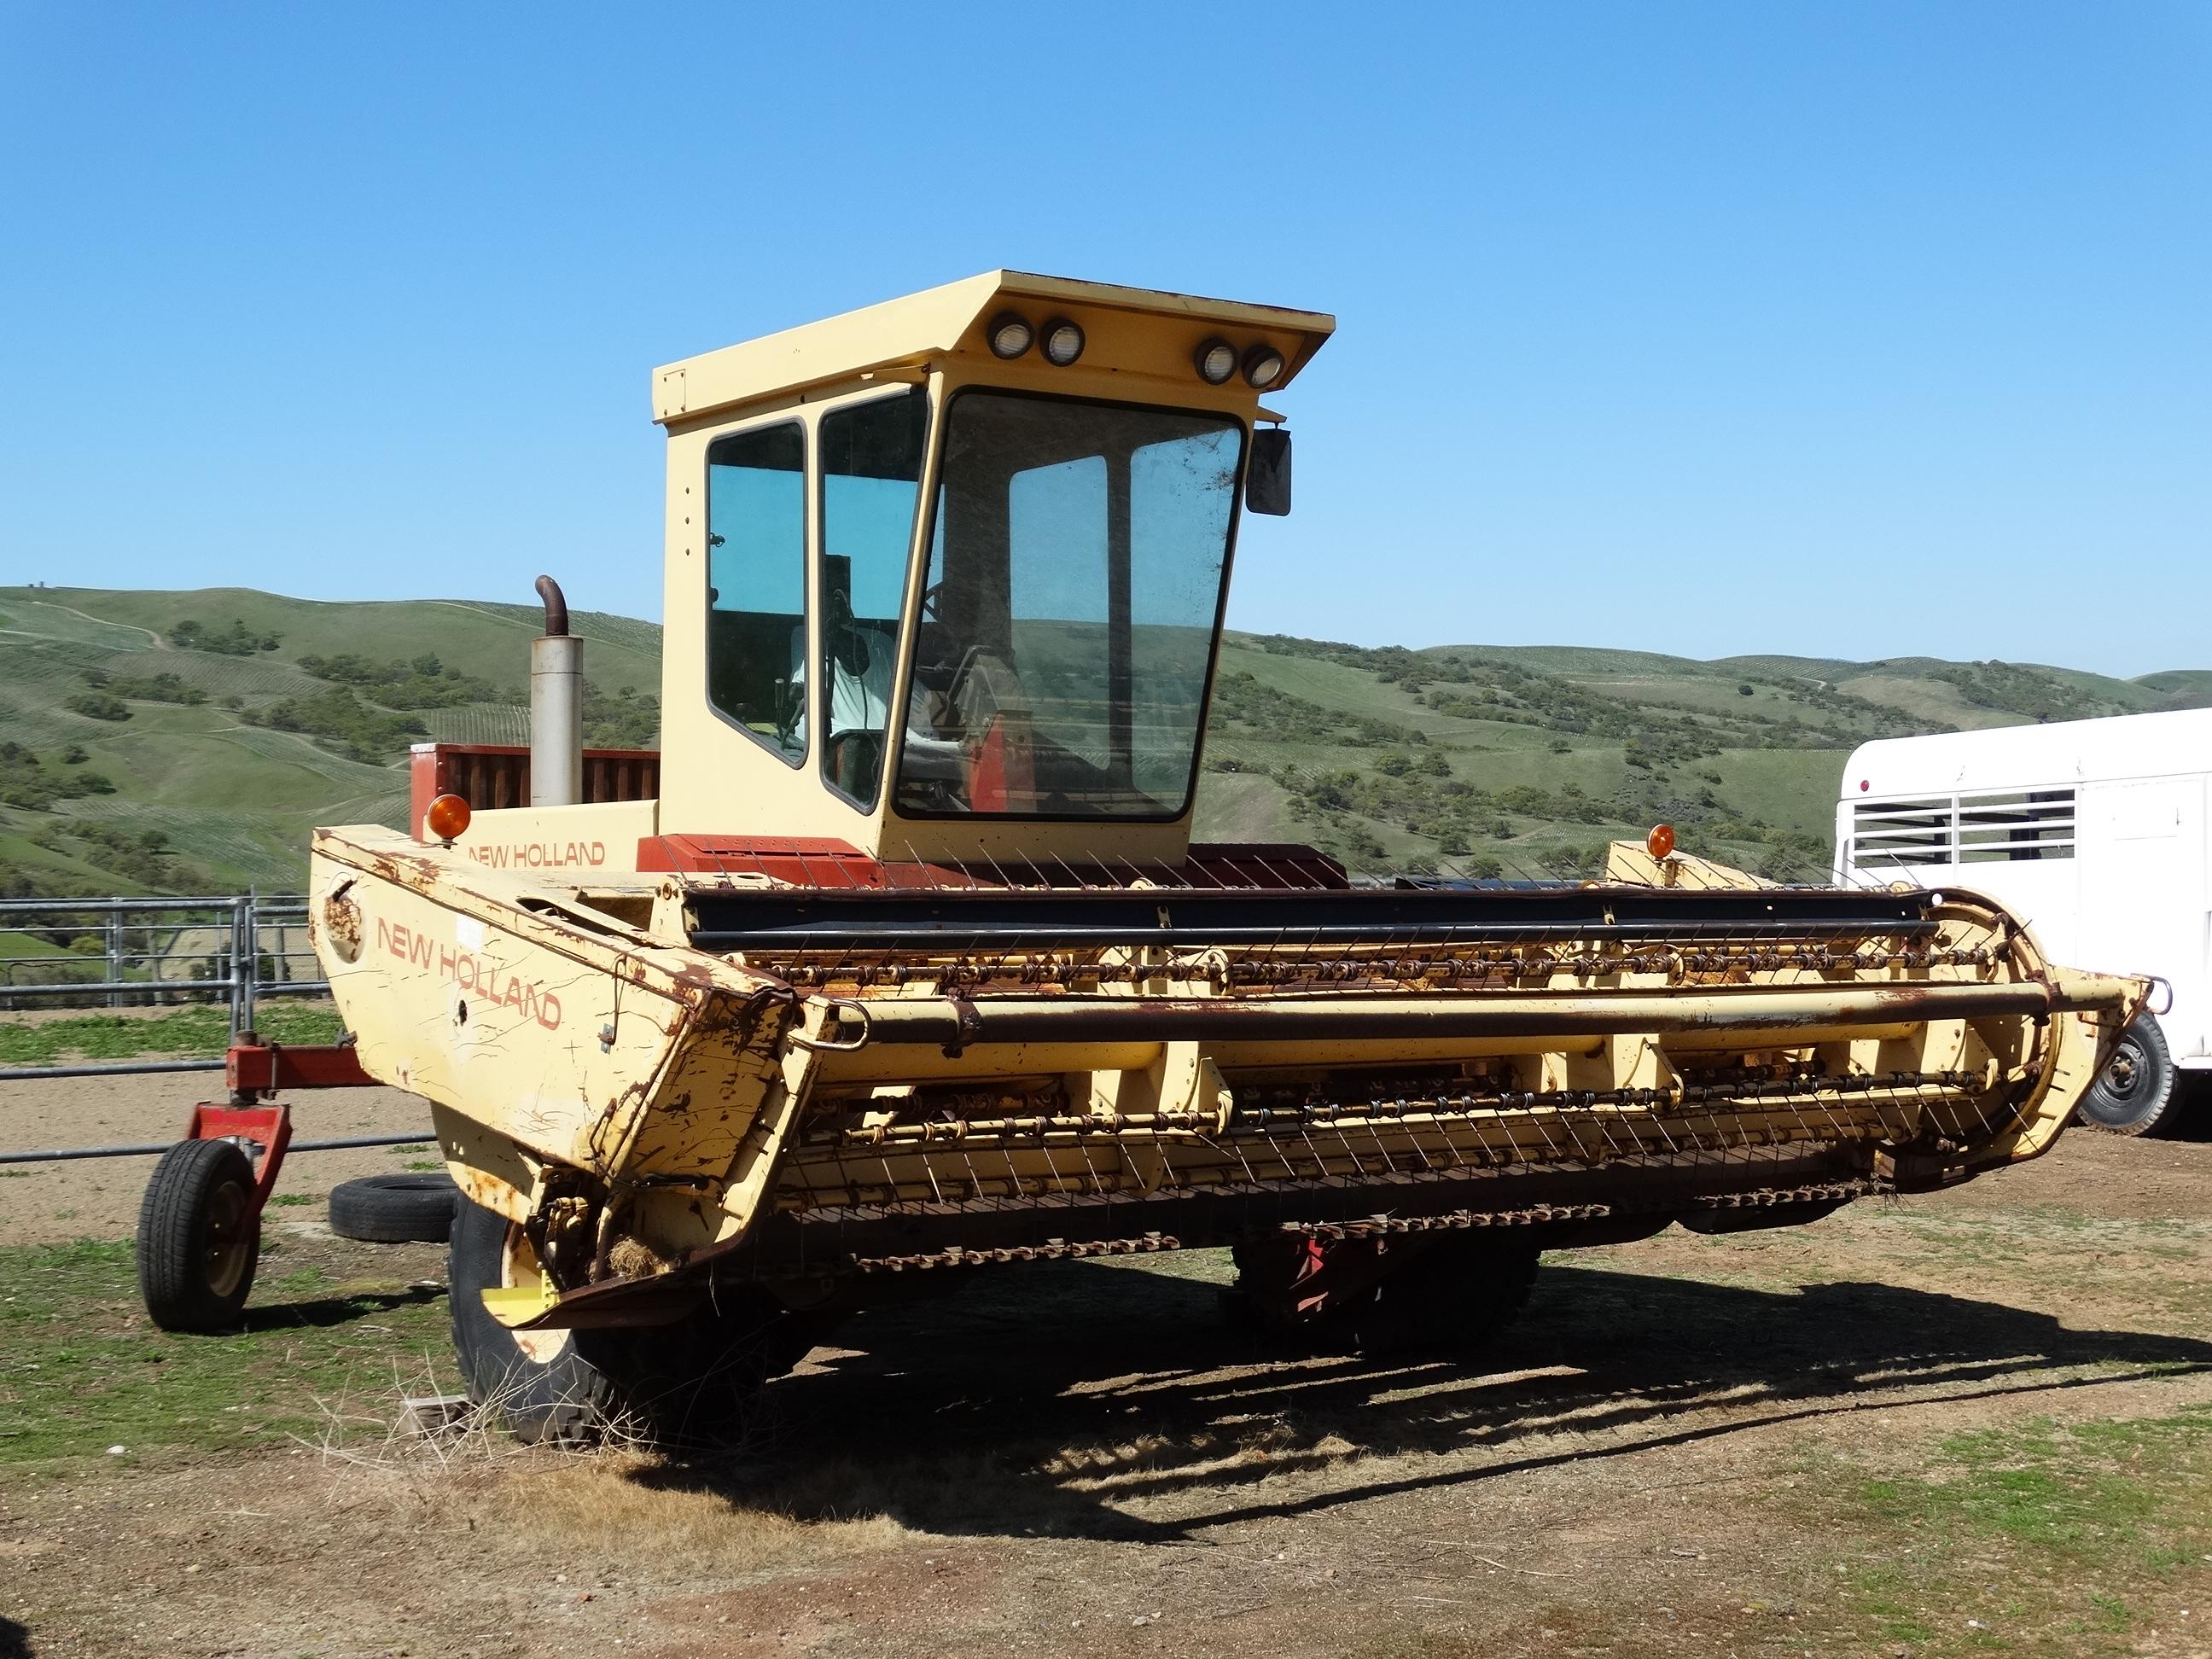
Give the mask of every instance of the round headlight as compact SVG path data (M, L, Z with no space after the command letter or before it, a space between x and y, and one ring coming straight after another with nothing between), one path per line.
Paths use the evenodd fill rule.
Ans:
M1085 348L1085 337L1083 330L1071 319L1059 319L1047 323L1042 339L1043 356L1054 365L1062 367L1071 365L1079 358Z
M1029 322L1017 313L1006 312L994 319L989 326L988 343L995 356L1009 360L1019 357L1030 349L1034 338L1034 331Z
M1253 346L1247 351L1243 361L1243 373L1247 383L1255 390L1266 390L1279 379L1287 365L1283 354L1273 347L1263 343Z
M1194 362L1198 374L1206 383L1214 386L1223 385L1235 374L1237 365L1237 356L1234 347L1227 341L1216 337L1202 343L1194 355Z

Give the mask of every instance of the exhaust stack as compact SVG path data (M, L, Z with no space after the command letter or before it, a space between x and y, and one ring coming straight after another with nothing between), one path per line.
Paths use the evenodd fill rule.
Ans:
M569 633L567 605L560 586L550 575L540 575L535 585L545 609L544 634L532 641L531 677L532 729L530 803L533 807L577 805L581 799L581 750L582 640Z

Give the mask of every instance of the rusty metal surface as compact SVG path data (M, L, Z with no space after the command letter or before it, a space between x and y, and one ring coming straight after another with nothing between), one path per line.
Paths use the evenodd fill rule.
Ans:
M854 1258L852 1270L863 1273L922 1271L941 1267L978 1267L1035 1261L1154 1254L1182 1249L1181 1241L1171 1236L1152 1233L1136 1237L1085 1241L1052 1240L1038 1245L970 1249L954 1243L939 1251L902 1255Z
M1972 896L1794 895L1722 882L1682 896L1589 888L1543 904L1581 908L1585 928L1540 914L1522 934L1291 938L1292 913L1268 937L1190 951L1073 938L954 941L959 893L899 900L946 907L945 926L850 951L703 950L689 876L641 873L623 884L565 885L384 834L318 839L319 938L366 1070L431 1096L448 1158L468 1195L532 1226L563 1204L586 1217L597 1245L570 1261L551 1324L666 1317L700 1273L874 1275L1231 1240L1259 1227L1403 1231L1520 1224L1565 1240L1657 1212L1789 1219L1881 1184L1938 1185L2048 1146L2135 985L2050 969L2011 919ZM1404 919L1414 912L1352 905L1326 914ZM1328 905L1352 895L1282 893L1286 905Z
M1526 1037L1644 1032L1794 1032L1872 1023L1914 1023L1992 1016L2044 1017L2065 1006L2050 986L2032 982L1994 985L1818 985L1780 990L1760 988L1655 997L1579 994L1447 1001L1415 996L1279 998L1259 1000L1158 998L1124 1001L914 1000L872 1005L871 1042L963 1048L982 1044L1142 1038L1205 1042L1263 1041L1272 1036L1317 1041L1508 1035Z

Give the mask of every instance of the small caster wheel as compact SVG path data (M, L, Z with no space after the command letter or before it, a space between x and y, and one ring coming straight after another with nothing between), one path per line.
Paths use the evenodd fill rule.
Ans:
M153 1322L166 1331L207 1333L235 1328L255 1277L260 1238L260 1219L252 1162L237 1146L228 1140L198 1139L180 1142L164 1153L150 1177L142 1204L137 1237L137 1261L142 1299Z

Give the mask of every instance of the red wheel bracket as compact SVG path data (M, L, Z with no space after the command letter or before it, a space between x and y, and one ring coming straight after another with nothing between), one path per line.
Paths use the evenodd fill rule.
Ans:
M257 1216L265 1206L279 1172L292 1134L289 1105L283 1104L243 1107L203 1103L195 1106L185 1138L188 1139L222 1139L235 1137L257 1144L262 1149L255 1163L254 1204Z

